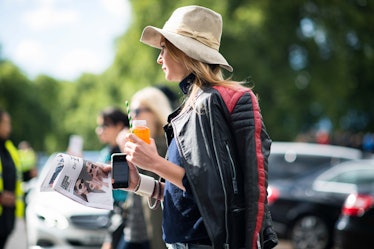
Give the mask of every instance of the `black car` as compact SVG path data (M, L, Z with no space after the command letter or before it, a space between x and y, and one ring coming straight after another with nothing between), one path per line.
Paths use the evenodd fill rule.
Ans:
M359 187L356 193L350 194L347 198L342 209L342 212L335 226L335 249L354 249L358 248L363 249L370 249L374 248L374 169L374 161L370 161L371 169L362 171L362 176L366 178L369 184Z
M335 146L313 144L295 143L273 143L271 153L269 159L269 186L268 190L269 202L269 207L272 215L274 227L280 238L290 239L295 249L306 249L308 248L319 249L331 248L333 244L332 236L335 223L339 215L342 206L346 197L352 190L352 186L344 188L329 185L331 179L325 173L332 172L335 167L341 163L361 158L362 154L359 150Z

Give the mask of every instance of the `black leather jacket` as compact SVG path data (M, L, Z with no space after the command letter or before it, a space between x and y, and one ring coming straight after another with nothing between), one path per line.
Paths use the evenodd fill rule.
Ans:
M174 136L186 173L213 247L219 249L228 248L262 248L263 243L261 235L264 230L270 230L273 240L268 248L273 248L277 244L276 236L271 227L271 218L267 208L267 165L271 142L263 123L256 97L251 90L243 87L235 90L224 87L214 87L212 88L205 88L199 92L194 103L194 107L180 113L179 110L170 115L169 119L172 127L169 137Z

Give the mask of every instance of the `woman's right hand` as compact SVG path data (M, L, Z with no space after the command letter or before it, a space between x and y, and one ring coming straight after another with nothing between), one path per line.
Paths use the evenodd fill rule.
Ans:
M145 170L150 171L167 180L177 186L185 192L185 188L182 181L185 174L184 168L177 165L169 161L162 157L158 154L156 145L154 140L151 137L151 144L146 143L135 135L130 133L125 136L127 141L123 150L126 155L127 162L140 168Z
M126 155L127 161L132 163L136 165L140 168L149 171L153 172L157 174L154 170L154 166L157 160L161 158L158 153L155 142L151 137L151 145L145 142L132 133L128 133L125 138L126 142L123 150Z
M13 192L8 191L4 190L6 191L1 192L0 197L0 204L3 206L9 207L13 207L15 206L16 198Z

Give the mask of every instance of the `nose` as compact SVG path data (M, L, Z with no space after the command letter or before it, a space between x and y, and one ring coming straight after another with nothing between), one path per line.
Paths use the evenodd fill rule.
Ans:
M160 53L158 57L157 58L157 62L158 64L162 64L162 60L163 61L161 53Z

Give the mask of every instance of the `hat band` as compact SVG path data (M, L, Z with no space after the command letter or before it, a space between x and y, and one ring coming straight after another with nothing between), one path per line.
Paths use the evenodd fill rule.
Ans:
M192 31L191 30L184 28L178 28L176 31L177 34L189 37L196 40L205 45L218 51L219 49L220 43L216 41L215 37L210 34L211 33Z

